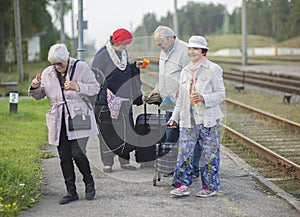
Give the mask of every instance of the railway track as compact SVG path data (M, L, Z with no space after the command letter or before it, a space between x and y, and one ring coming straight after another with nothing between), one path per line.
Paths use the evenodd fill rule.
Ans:
M300 179L300 124L282 118L246 105L227 98L225 101L226 105L226 117L221 125L224 129L226 134L230 136L234 140L238 142L242 142L246 147L251 149L258 154L264 157L280 168L285 171L282 175L285 177L277 177L278 179L283 178L295 179L294 178ZM272 176L273 171L269 171L269 175ZM273 173L278 176L276 172Z
M221 125L225 140L223 145L230 148L247 162L258 170L265 177L280 187L288 191L295 196L294 192L300 189L300 124L285 119L235 101L227 98L222 105L225 117L222 121ZM142 75L143 87L146 89L152 89L157 80L157 73L150 72Z
M231 70L224 70L223 77L228 80L237 81L244 84L250 84L279 91L287 92L287 93L300 95L300 80L291 79L276 77L270 75L266 75L248 72L235 71Z

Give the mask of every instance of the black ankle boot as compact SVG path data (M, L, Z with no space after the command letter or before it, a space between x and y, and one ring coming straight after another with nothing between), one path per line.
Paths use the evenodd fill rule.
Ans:
M85 190L86 195L85 195L87 200L92 200L94 198L95 194L94 182L91 183L86 185L86 192Z
M61 204L68 204L68 203L73 201L78 200L78 195L76 192L72 194L70 193L69 193L65 196L58 202Z

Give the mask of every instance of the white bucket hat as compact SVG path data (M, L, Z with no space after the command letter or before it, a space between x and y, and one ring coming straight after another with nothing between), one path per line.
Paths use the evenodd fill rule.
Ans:
M206 46L208 46L208 44L206 40L203 36L191 36L187 45L188 47L193 48L201 48L209 50L207 49L210 49Z

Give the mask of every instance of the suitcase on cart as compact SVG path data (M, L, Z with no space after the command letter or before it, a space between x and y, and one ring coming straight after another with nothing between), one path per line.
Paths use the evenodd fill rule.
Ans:
M153 185L156 186L156 182L161 180L161 176L165 176L165 177L173 175L177 160L178 148L178 143L168 143L162 142L156 144L156 156L155 165L154 165L156 173L154 177L153 178Z
M146 162L153 161L157 158L156 149L156 144L163 142L165 139L165 131L167 126L166 122L165 115L160 113L160 108L157 114L151 113L147 113L147 106L145 102L144 107L144 113L138 115L136 119L135 130L138 135L138 146L135 151L136 162L141 163Z

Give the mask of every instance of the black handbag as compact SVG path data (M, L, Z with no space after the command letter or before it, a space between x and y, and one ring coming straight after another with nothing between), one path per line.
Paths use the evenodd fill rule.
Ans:
M66 99L64 94L63 89L61 89L64 102L65 102L68 114L69 115L68 118L69 131L80 130L90 130L91 128L91 119L89 114L84 115L84 114L79 115L75 115L75 117L71 118L69 110ZM72 70L70 78L71 81L76 67L76 65L79 60L77 60L74 64ZM84 100L87 104L90 109L90 106L87 101Z
M69 114L68 122L69 126L69 130L71 131L78 130L87 130L91 129L91 120L89 115L77 115L72 119Z

